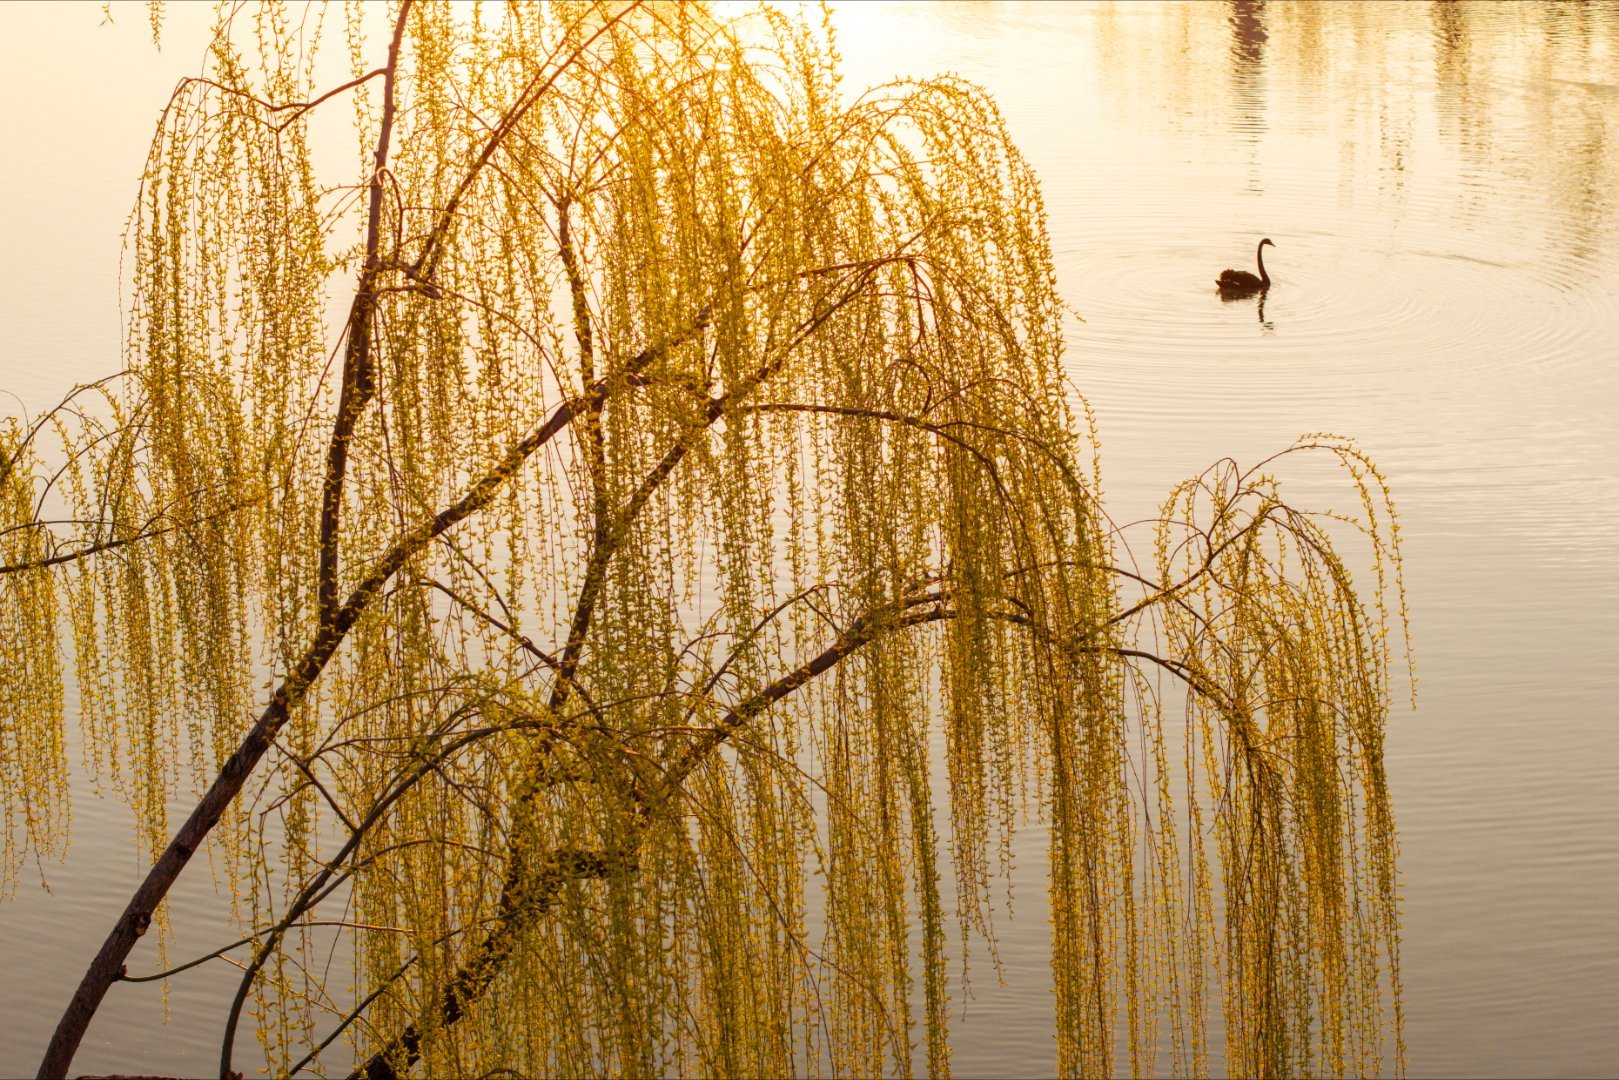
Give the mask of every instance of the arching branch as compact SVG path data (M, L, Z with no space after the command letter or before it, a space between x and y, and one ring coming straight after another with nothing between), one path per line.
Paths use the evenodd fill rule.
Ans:
M106 991L120 975L126 957L150 925L154 912L187 864L231 804L289 716L316 681L343 640L396 573L440 535L489 504L534 452L566 428L586 399L606 399L614 380L602 379L583 397L564 402L528 437L511 447L496 467L484 475L460 499L404 535L372 568L330 619L321 623L315 638L291 672L273 692L269 702L186 821L182 824L131 898L86 972L56 1029L40 1068L41 1079L64 1076L77 1048ZM635 356L626 366L626 374L637 372L697 335L708 322L707 307L689 328Z

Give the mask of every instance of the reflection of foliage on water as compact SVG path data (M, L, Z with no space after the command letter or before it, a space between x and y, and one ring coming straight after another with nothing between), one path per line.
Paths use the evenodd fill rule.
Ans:
M1400 204L1413 197L1409 175L1415 162L1431 172L1444 163L1490 180L1467 182L1456 205L1422 208L1425 213L1489 218L1495 231L1510 230L1526 245L1571 245L1582 262L1600 236L1619 226L1611 178L1619 172L1619 142L1613 138L1613 107L1619 96L1619 8L1608 4L1501 4L1448 0L1424 4L1264 3L1232 0L1227 4L1105 5L1090 11L1095 63L1111 104L1160 121L1181 139L1222 138L1231 130L1250 143L1272 135L1266 164L1290 166L1299 141L1336 134L1343 173L1374 178L1386 197ZM1257 162L1251 162L1251 190L1259 191ZM1542 213L1548 200L1558 213Z
M157 860L60 1030L51 1069L66 1070L79 1034L174 878L211 831L242 903L246 971L230 1024L249 1015L278 1071L346 1032L373 1076L416 1065L436 1074L948 1072L951 935L982 942L1017 824L1032 812L1047 826L1059 1066L1065 1074L1152 1073L1161 1037L1178 1072L1207 1072L1211 999L1222 1000L1231 1070L1264 1075L1401 1070L1395 836L1381 758L1392 644L1403 625L1393 513L1380 477L1349 443L1314 437L1254 472L1223 463L1171 493L1150 569L1133 564L1101 510L1095 457L1060 374L1060 316L1038 188L985 93L951 79L886 87L840 107L832 53L816 33L773 13L725 23L698 7L513 6L494 26L440 7L402 6L386 62L373 69L360 8L347 13L364 168L358 188L317 182L301 102L319 98L302 28L264 8L247 54L222 33L209 78L181 85L155 138L135 225L129 372L97 414L57 412L68 520L40 518L52 472L10 431L4 482L3 793L34 814L11 858L60 848L64 810L58 608L70 622L85 738ZM1341 461L1363 512L1319 519L1287 505L1272 470L1301 454ZM1358 594L1331 534L1356 528L1377 578ZM189 778L211 789L172 840L164 801ZM326 289L357 278L331 371ZM327 974L333 923L353 949L357 988ZM1183 723L1166 716L1160 674L1186 692ZM935 738L948 775L929 772Z

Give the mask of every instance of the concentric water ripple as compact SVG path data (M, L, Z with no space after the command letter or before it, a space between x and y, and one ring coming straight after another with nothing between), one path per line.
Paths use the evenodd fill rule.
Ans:
M1363 212L1321 208L1336 229L1265 230L1278 244L1266 254L1274 285L1265 297L1223 303L1214 289L1213 279L1225 266L1253 270L1251 239L1234 237L1219 249L1162 233L1145 237L1125 219L1084 223L1057 253L1063 287L1085 320L1068 335L1076 373L1095 377L1111 357L1122 363L1151 360L1157 375L1197 378L1212 363L1227 365L1260 358L1330 364L1339 375L1357 376L1420 370L1429 378L1547 375L1583 363L1619 324L1613 254L1591 245L1543 247L1471 233L1472 210L1444 218L1451 201L1433 192L1408 200L1397 228L1361 229ZM1519 228L1555 233L1559 222L1519 219ZM1262 367L1244 374L1264 379Z

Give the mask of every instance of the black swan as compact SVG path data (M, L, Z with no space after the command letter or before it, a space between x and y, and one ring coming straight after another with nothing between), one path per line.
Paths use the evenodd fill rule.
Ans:
M1259 272L1259 277L1245 271L1229 269L1222 272L1216 283L1218 289L1223 296L1237 297L1267 290L1271 286L1271 281L1265 269L1263 259L1263 248L1267 245L1276 246L1269 238L1260 241L1256 252Z

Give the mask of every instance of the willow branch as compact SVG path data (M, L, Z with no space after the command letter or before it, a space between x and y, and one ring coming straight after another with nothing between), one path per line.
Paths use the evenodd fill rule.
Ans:
M15 563L0 565L0 576L66 564L114 550L170 533L207 523L229 516L243 509L252 503L238 503L218 512L193 520L180 522L117 539L92 542L86 546L73 551ZM50 523L34 523L38 527L45 528Z
M389 69L384 67L375 69L333 88L313 99L305 101L274 103L238 87L231 86L206 77L193 77L182 80L175 90L176 96L193 86L206 87L252 103L267 113L279 113L291 110L293 114L273 127L278 133L294 123L298 118L339 94L358 87L379 76L387 76Z
M612 384L649 366L697 335L708 324L709 308L705 307L691 326L632 358L616 380L600 379L585 396L563 403L530 435L518 443L459 500L399 538L330 618L319 625L314 641L278 688L235 752L224 763L214 781L138 887L101 946L59 1022L38 1072L41 1079L64 1077L80 1042L108 989L122 972L124 960L150 925L154 912L196 851L236 797L297 704L301 702L350 631L396 573L444 532L489 504L532 454L567 427L587 399L608 397Z
M650 826L654 809L665 809L682 795L684 782L700 764L759 715L883 635L957 617L949 589L935 588L884 604L856 618L821 652L727 710L717 722L693 740L664 773L657 794L642 801L641 831ZM481 995L514 950L519 934L549 909L564 882L605 875L605 869L593 863L566 869L551 861L540 872L538 880L516 880L510 870L497 923L455 975L433 1008L438 1031L455 1024ZM422 1027L413 1021L350 1074L350 1080L394 1080L420 1058ZM1186 665L1139 650L1071 644L1061 650L1071 658L1084 653L1097 653L1158 664L1229 711L1230 700ZM1046 641L1055 640L1026 614L1015 612L997 616L1038 632ZM537 898L538 903L522 903L524 896ZM513 872L523 872L514 859Z
M461 967L440 995L435 1010L440 1030L457 1023L485 992L515 948L522 929L553 908L564 886L571 882L606 878L617 874L632 873L638 868L633 852L597 852L574 849L555 850L534 872L522 899L512 899L502 908L496 926L476 949L474 959ZM350 1075L350 1080L398 1080L400 1068L408 1068L420 1059L423 1034L417 1025L411 1022L386 1047L361 1063Z
M388 792L374 804L364 819L351 829L350 835L338 851L315 876L306 883L277 924L263 932L264 938L251 961L245 968L228 1014L222 1041L220 1076L230 1076L235 1036L242 1009L258 972L274 953L285 933L321 899L326 885L355 851L373 827L379 822L390 807L435 770L440 762L452 756L462 748L486 736L487 732L471 732L453 740L431 757L423 759L396 781Z
M338 410L328 450L319 524L317 587L317 618L322 624L334 616L338 603L339 529L349 447L358 419L376 389L372 358L373 320L377 306L376 281L383 268L380 260L381 214L385 175L396 112L396 82L399 50L413 0L403 0L389 46L384 78L383 107L370 184L365 239L365 260L347 324L346 345Z
M549 76L541 79L546 69L542 67L519 96L517 105L503 116L490 136L471 169L465 174L441 211L412 269L411 278L430 281L443 252L444 237L462 202L482 171L529 110L544 96L559 77L602 35L606 33L631 12L641 6L641 0L634 0L604 22L578 46L566 60L551 69Z
M694 740L665 773L661 801L665 802L678 792L685 779L709 755L738 730L767 709L885 633L955 617L955 611L948 607L949 593L943 590L931 590L925 593L892 601L858 617L822 652L748 697L745 701L729 709L709 730Z
M485 991L514 950L522 932L540 916L550 911L561 888L569 882L635 871L633 850L588 858L577 852L571 862L561 860L558 851L517 880L509 872L496 924L440 994L430 1012L436 1017L433 1028L440 1031L458 1022ZM648 806L668 803L680 795L682 781L699 762L751 719L883 634L954 616L943 604L944 594L936 591L891 602L855 620L832 646L731 709L719 723L701 736L664 777L660 799L643 802L642 832L652 823ZM413 1022L350 1073L350 1080L393 1080L420 1059L423 1026Z

